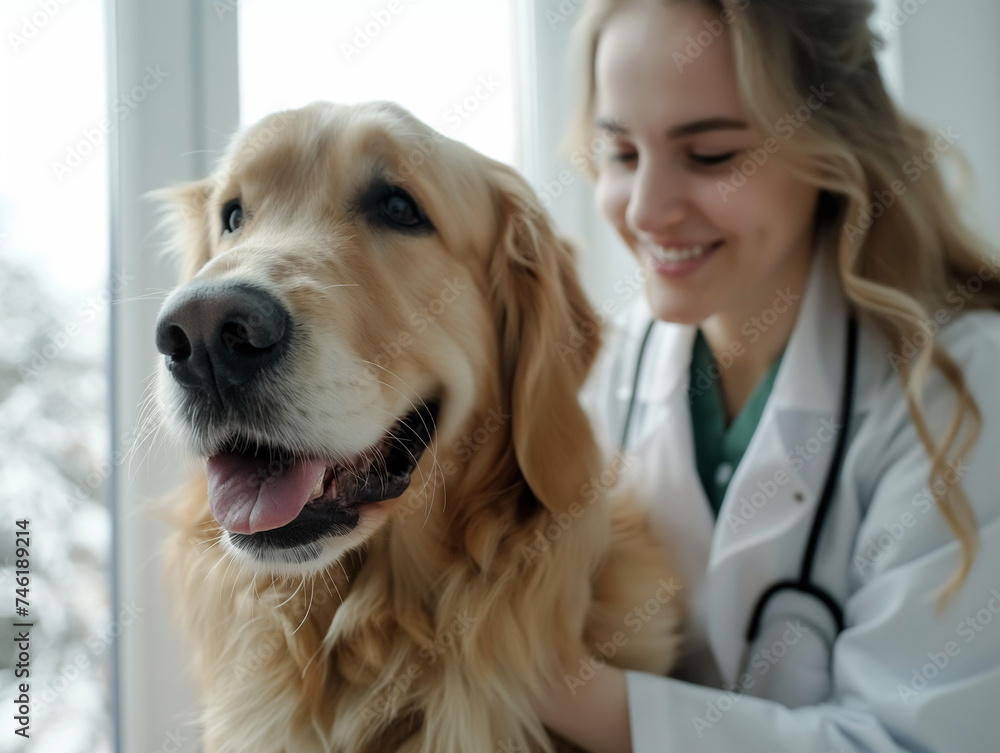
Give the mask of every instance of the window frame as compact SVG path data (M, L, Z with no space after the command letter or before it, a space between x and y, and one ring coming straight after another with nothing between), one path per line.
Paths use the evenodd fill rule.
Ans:
M137 464L147 450L141 445L131 460L139 408L157 359L152 334L161 297L134 297L171 288L176 281L177 267L162 254L163 236L158 230L158 208L144 194L170 184L204 177L238 124L237 0L214 2L151 3L140 0L106 0L109 99L140 82L150 69L166 74L155 95L131 112L109 138L110 274L125 273L130 281L122 304L111 307L110 394L113 471L110 486L112 517L112 605L134 604L138 617L121 631L114 648L115 750L192 750L193 689L186 673L177 670L188 665L171 617L159 556L168 528L151 509L150 501L159 500L170 489L185 461L156 446L158 465L166 471L155 475Z

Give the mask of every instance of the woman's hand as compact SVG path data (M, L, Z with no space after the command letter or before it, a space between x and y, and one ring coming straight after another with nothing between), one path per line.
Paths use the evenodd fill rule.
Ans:
M571 684L561 678L550 685L544 697L535 701L535 709L546 726L591 753L632 753L628 711L626 677L624 671L605 663L590 680L582 680L569 673L562 675L573 679Z

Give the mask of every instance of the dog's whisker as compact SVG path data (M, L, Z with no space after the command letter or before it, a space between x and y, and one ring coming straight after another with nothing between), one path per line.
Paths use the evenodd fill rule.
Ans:
M218 599L221 601L223 597L222 590L224 587L229 570L235 561L235 559L230 551L223 547L222 552L222 557L216 565L212 569L213 573L218 566L224 562L226 562L227 566L220 579Z
M237 566L236 572L234 575L234 580L229 599L231 600L234 598L235 590L240 581L241 568ZM237 558L233 555L232 560L233 564L239 565ZM226 576L228 576L229 569L227 568Z
M211 576L214 572L222 563L226 561L228 554L225 550L225 546L221 551L222 555L209 571L203 578L203 582L206 582Z
M422 498L430 480L435 483L434 491L436 494L436 482L438 471L443 478L444 473L435 451L433 441L426 446L425 451L432 460L431 469L431 475L423 479L423 472L418 463L418 459L411 450L407 449L407 453L414 462L414 471L419 474L422 481L420 488L413 494ZM432 494L426 501L425 525L433 505L434 495ZM395 416L389 411L382 409L384 413L392 418ZM387 435L393 439L400 439L390 431ZM442 504L442 512L447 508ZM363 419L373 423L371 419Z
M155 370L145 379L147 383L143 390L137 416L136 430L131 446L127 449L123 460L129 460L128 470L131 478L131 462L134 458L138 447L157 431L158 427L156 421L156 412L155 374ZM149 458L144 456L144 462Z
M315 651L311 654L309 659L303 667L300 676L303 680L306 678L309 668L315 658L327 649L327 648L322 641L317 644Z
M114 299L110 300L112 304L120 304L153 299L164 299L173 291L169 290L157 290L125 298Z
M402 392L396 387L378 379L381 384L395 390L402 396L408 400L412 409L417 412L423 422L423 413L418 410L416 405ZM440 463L437 457L434 447L430 444L425 448L432 460L432 468L440 468ZM429 429L425 422L424 425L428 435L433 437L437 436L437 430L436 421L432 420L432 425ZM411 387L407 382L396 375L388 369L384 369L401 381L408 387ZM422 406L426 408L426 404L424 400L418 397ZM393 415L383 409L389 416ZM416 459L411 453L411 458ZM417 393L410 388L412 392Z
M342 604L344 599L336 584L336 581L331 577L329 584L332 588L337 594L340 600ZM321 572L321 577L323 577L324 582L327 582L325 573ZM343 570L343 566L341 562L341 567ZM346 576L346 570L345 573Z
M298 631L306 621L310 614L314 596L315 594L315 581L311 580L311 589L310 598L308 603L302 620L292 633L294 636Z
M206 154L218 156L219 152L218 150L206 149L202 149L198 150L191 150L178 155L182 157L200 154ZM231 136L228 134L222 134L217 131L211 130L227 139Z
M273 608L279 609L287 603L293 598L304 583L304 577L296 588L285 600L278 604Z
M255 596L256 596L255 589L256 578L251 580L251 588L244 588L243 598L241 599L240 606L238 611L242 612L243 606L253 590ZM253 600L251 600L251 620L253 617Z
M434 488L432 493L425 505L425 514L420 530L422 532L430 520L433 505L430 500L433 500L437 493L438 467L435 471L432 481ZM442 484L442 513L445 510L447 497L447 486ZM443 476L443 469L440 474Z
M316 289L320 292L331 289L335 288L346 287L360 287L360 283L343 283L339 284L334 284L321 287Z
M349 585L350 582L350 577L343 563L342 559L338 559L337 562L341 569L344 574L345 580ZM343 602L343 598L341 595L341 599ZM339 589L338 592L339 595Z
M202 550L202 554L206 553L223 541L225 537L225 532L223 531L218 535L198 542L199 546L213 542Z
M231 134L228 134L206 125L204 126L205 130L227 140L231 138ZM196 150L192 153L202 153L216 155L221 153L217 150Z

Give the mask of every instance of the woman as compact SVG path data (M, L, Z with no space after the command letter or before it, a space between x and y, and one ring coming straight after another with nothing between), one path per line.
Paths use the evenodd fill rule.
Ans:
M686 652L671 679L619 671L598 655L582 658L537 706L546 724L590 751L844 751L993 751L1000 739L1000 471L1000 404L995 383L1000 367L1000 285L987 247L963 225L936 163L954 148L954 132L928 132L900 113L887 95L873 55L870 0L592 0L582 11L577 32L586 81L575 136L591 146L601 130L609 144L591 166L600 206L645 270L645 296L612 336L586 397L609 443L626 447L622 480L641 495L681 571L689 615Z

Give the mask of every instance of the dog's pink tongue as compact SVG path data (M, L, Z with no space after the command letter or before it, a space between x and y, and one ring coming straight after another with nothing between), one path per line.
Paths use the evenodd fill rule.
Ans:
M208 489L210 505L214 518L229 532L246 534L275 529L287 524L296 518L308 502L318 479L324 475L326 467L323 462L315 460L296 461L290 464L272 460L265 455L256 457L227 453L208 458L207 466Z

